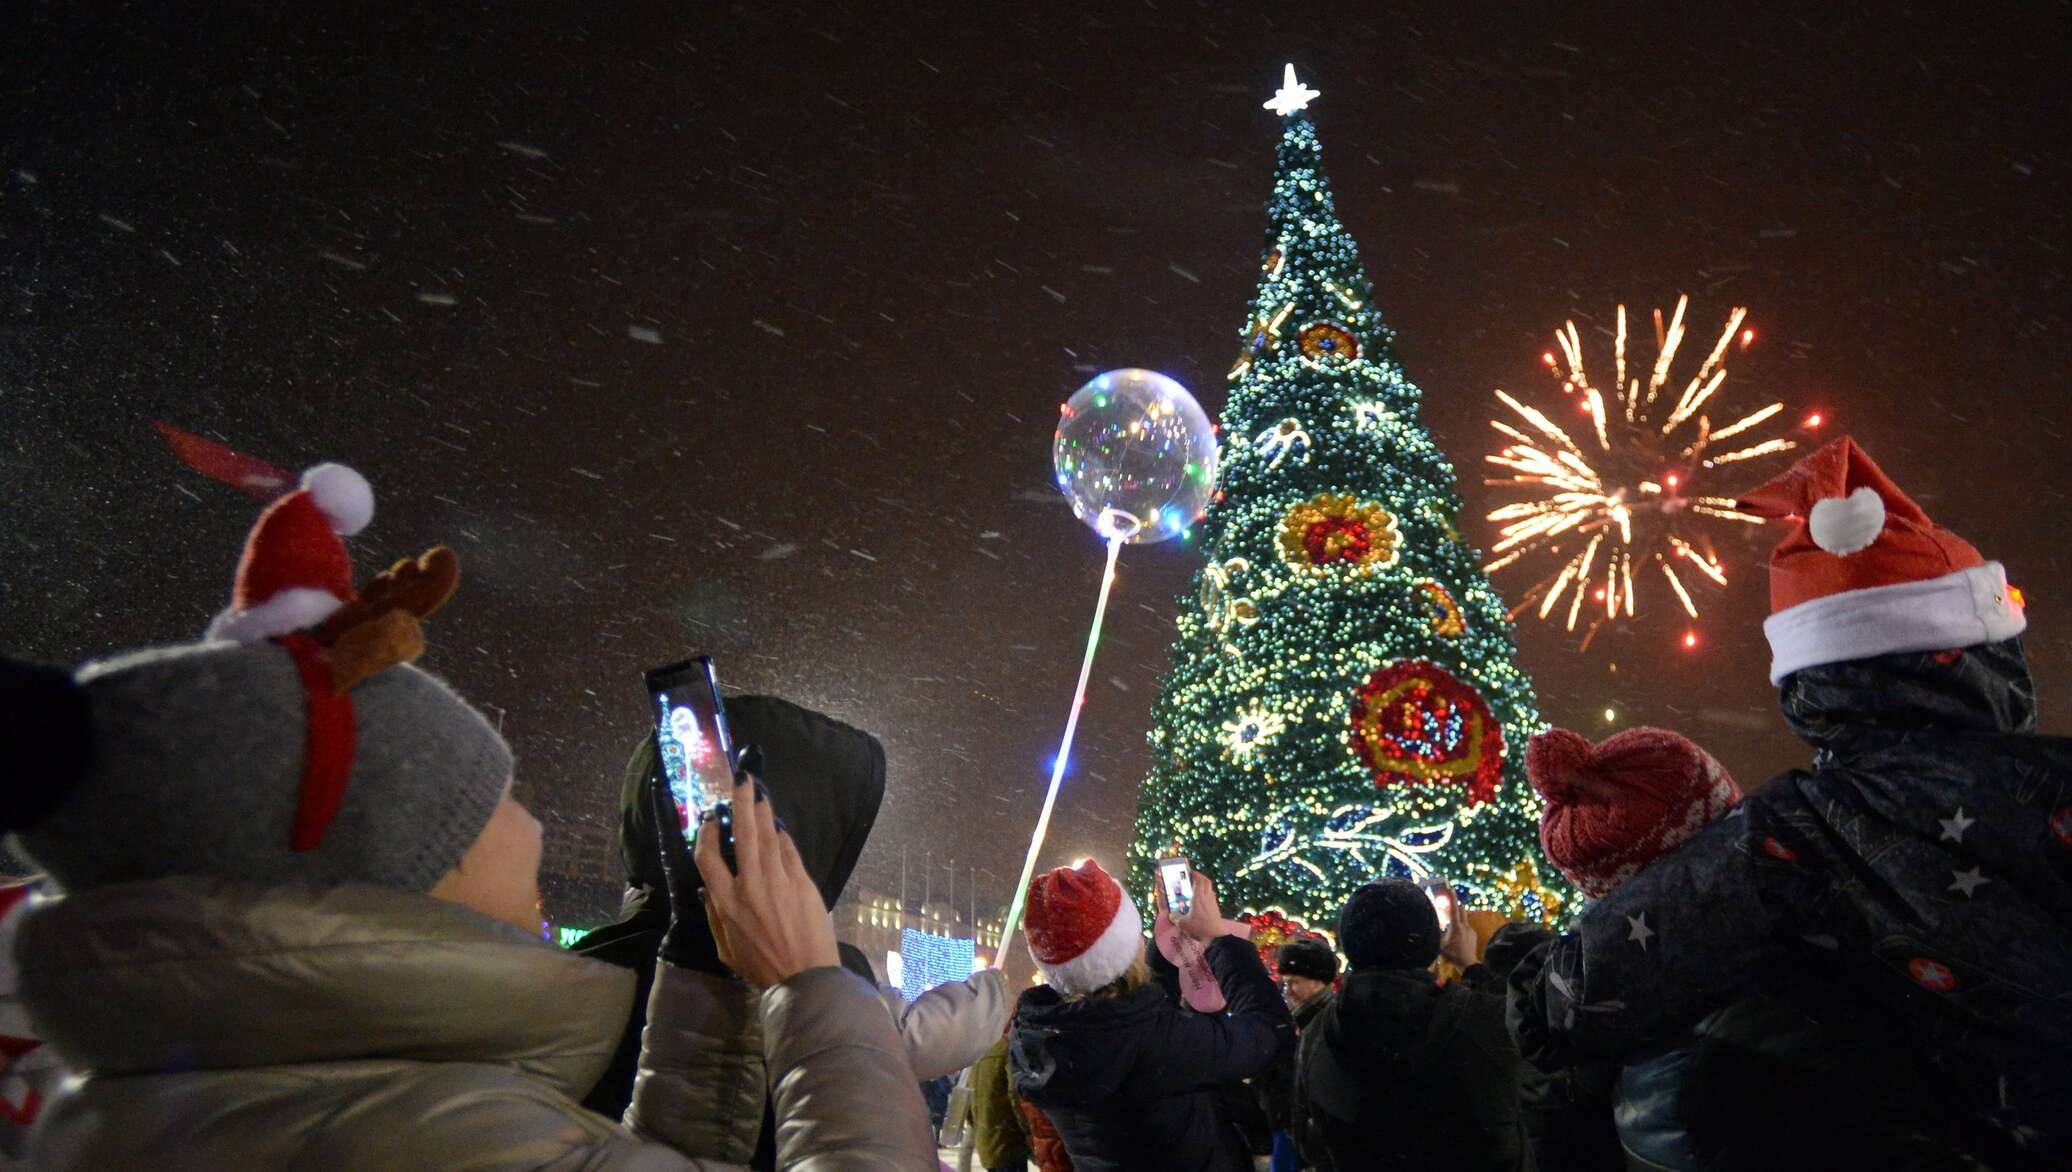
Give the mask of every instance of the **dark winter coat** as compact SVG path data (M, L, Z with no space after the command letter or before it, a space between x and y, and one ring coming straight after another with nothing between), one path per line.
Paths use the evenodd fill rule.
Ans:
M1297 1047L1291 1047L1272 1068L1255 1080L1261 1105L1273 1130L1296 1131L1298 1112L1296 1089ZM1331 992L1328 987L1292 1010L1291 1016L1299 1038L1329 1003Z
M1625 1159L1614 1123L1614 1083L1618 1073L1617 1064L1606 1061L1548 1072L1520 1063L1519 1107L1533 1166L1538 1172L1613 1172L1624 1165ZM1537 924L1518 922L1501 927L1484 946L1484 965L1492 975L1507 980L1518 965L1555 937L1553 930Z
M1758 994L1784 1001L1815 1022L1859 1006L1881 1035L1904 1039L1930 1064L1928 1094L1964 1114L1968 1141L1995 1166L2049 1165L2072 1143L2072 791L2072 740L2037 736L2031 679L2018 640L1948 652L1897 654L1806 669L1785 680L1782 699L1787 722L1816 749L1813 769L1785 774L1710 828L1600 901L1534 965L1513 974L1513 1022L1524 1056L1546 1071L1602 1060L1630 1060L1677 1039L1713 1011Z
M784 700L762 696L735 696L726 701L730 728L737 745L757 744L764 751L766 784L776 815L784 819L809 873L831 908L853 870L882 800L886 778L882 746L870 735ZM585 1106L616 1121L632 1099L635 1071L658 948L667 925L666 900L657 895L663 883L644 787L658 768L653 737L642 735L622 772L620 848L629 886L619 919L582 937L571 951L635 971L638 985L631 1015L607 1071L582 1102Z
M1031 1147L1028 1124L1013 1093L1008 1066L1007 1039L1003 1036L974 1066L971 1079L972 1097L970 1112L975 1139L974 1150L981 1167L990 1170L1013 1168L1025 1170Z
M1079 1172L1221 1172L1251 1169L1251 1160L1220 1099L1221 1088L1267 1070L1294 1038L1289 1014L1256 951L1245 940L1225 936L1210 944L1205 953L1228 1002L1225 1015L1200 1014L1177 1003L1157 981L1120 997L1067 1000L1046 985L1023 992L1010 1035L1015 1091L1050 1118Z
M1334 1167L1342 1172L1370 1169L1444 1168L1451 1172L1516 1172L1525 1166L1526 1147L1517 1094L1520 1060L1504 1024L1504 999L1491 985L1486 967L1477 965L1459 981L1440 986L1431 971L1367 969L1352 972L1304 1037L1298 1076L1300 1093Z

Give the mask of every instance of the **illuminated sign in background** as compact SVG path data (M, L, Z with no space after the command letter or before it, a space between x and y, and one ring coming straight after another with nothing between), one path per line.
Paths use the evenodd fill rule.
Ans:
M900 956L902 962L896 980L903 996L910 1001L929 989L946 982L967 980L974 972L975 944L974 939L949 937L908 928L902 930Z

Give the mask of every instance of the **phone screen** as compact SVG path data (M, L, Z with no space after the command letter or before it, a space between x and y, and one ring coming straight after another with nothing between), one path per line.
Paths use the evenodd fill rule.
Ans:
M687 841L694 841L703 814L731 794L734 771L732 745L711 657L700 656L646 673L659 764L682 819L682 831Z
M1161 858L1157 864L1159 876L1171 914L1175 916L1184 916L1190 913L1192 902L1192 890L1191 867L1188 859L1180 856Z
M1451 893L1430 882L1422 885L1428 899L1432 904L1442 931L1450 930L1453 906L1453 901L1450 897Z

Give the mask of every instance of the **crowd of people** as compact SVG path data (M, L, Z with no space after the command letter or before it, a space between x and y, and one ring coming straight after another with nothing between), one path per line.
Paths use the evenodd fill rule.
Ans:
M622 785L623 913L568 951L540 940L540 826L512 795L513 754L478 711L413 662L459 571L439 549L356 586L341 541L372 514L364 481L326 465L266 510L245 549L231 603L203 641L147 649L71 669L0 663L0 827L37 870L36 889L0 891L0 939L14 954L0 1006L0 1113L33 1131L0 1136L0 1155L37 1168L938 1168L940 1140L921 1084L963 1073L949 1107L968 1167L1103 1170L1448 1169L2042 1168L2072 1166L2072 742L2038 734L2021 605L1999 566L1932 521L1846 439L1743 498L1745 511L1794 520L1772 563L1771 671L1787 722L1813 749L1810 765L1745 793L1705 749L1669 729L1630 729L1600 743L1552 729L1525 748L1545 857L1591 901L1568 925L1502 922L1439 879L1374 878L1345 901L1332 936L1290 940L1266 963L1200 872L1183 906L1153 892L1152 916L1094 860L1038 875L1026 896L1027 977L993 968L907 1003L836 937L830 913L861 853L887 784L884 751L871 735L775 697L730 697L727 711L743 750L734 790L687 844L649 736L635 745Z

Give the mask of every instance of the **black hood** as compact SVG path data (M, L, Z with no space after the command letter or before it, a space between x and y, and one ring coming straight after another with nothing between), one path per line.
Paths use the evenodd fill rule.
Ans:
M1787 724L1816 750L1815 767L1823 767L1912 738L2034 733L2037 719L2033 682L2019 637L1957 650L1899 653L1816 666L1792 674L1782 684L1780 702Z
M764 781L777 815L783 819L828 908L832 908L854 870L881 805L885 787L886 766L883 746L871 735L832 718L775 697L748 695L726 699L728 726L736 746L759 745L765 760ZM643 735L629 758L622 783L620 849L630 886L655 889L662 884L642 787L658 768L652 734Z

